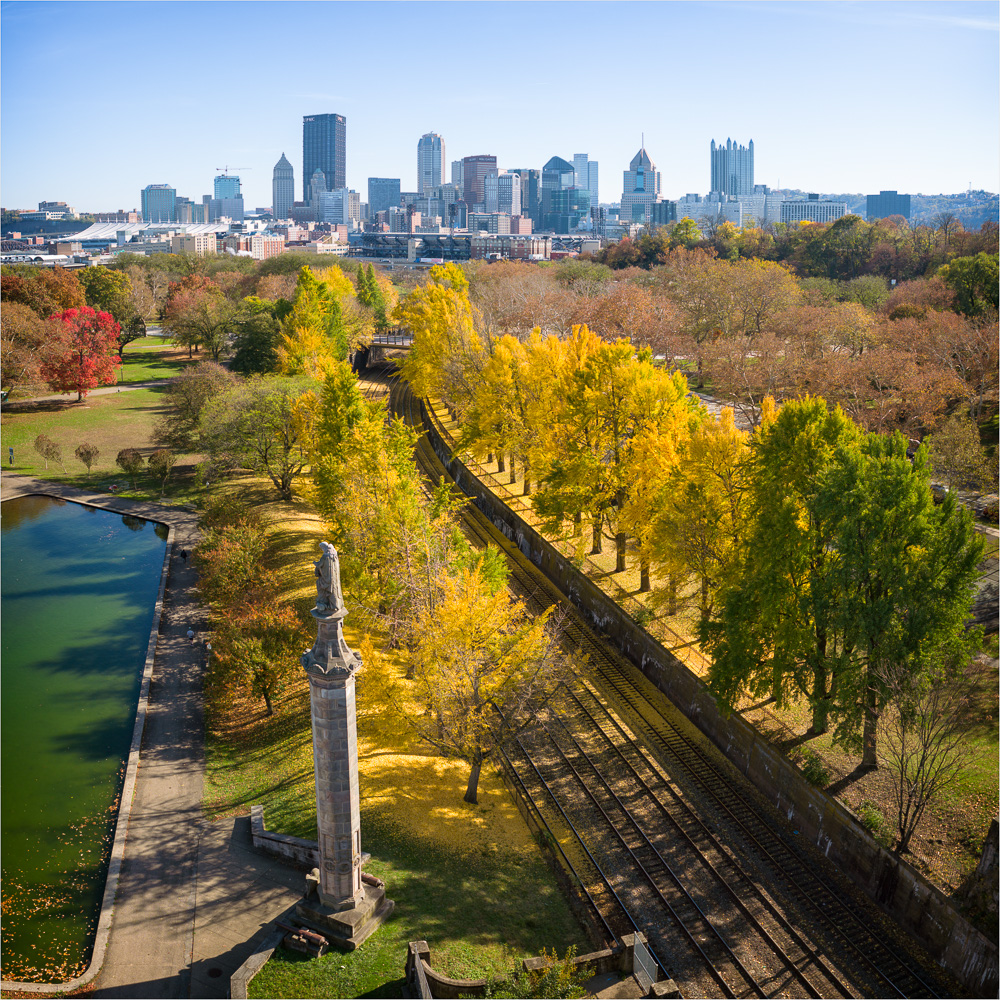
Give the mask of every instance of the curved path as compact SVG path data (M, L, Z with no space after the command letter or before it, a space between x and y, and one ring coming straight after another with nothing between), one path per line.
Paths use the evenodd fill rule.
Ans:
M248 818L209 823L203 819L204 735L201 689L204 655L200 639L207 623L196 597L194 568L179 552L197 543L196 515L188 510L130 500L9 473L0 476L0 499L31 493L42 493L168 523L171 527L171 552L139 766L107 947L93 997L149 998L172 997L228 997L229 978L253 950L252 940L300 897L304 886L302 873L251 851ZM198 634L193 642L186 638L188 627Z

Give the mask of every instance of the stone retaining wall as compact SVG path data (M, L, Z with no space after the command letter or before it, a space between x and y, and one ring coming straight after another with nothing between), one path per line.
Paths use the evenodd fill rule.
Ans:
M502 533L567 596L597 631L605 636L724 752L778 811L926 948L933 958L976 996L996 995L998 983L997 947L958 913L947 898L906 862L881 847L842 803L806 782L798 768L737 714L723 714L705 684L538 533L481 483L460 460L452 457L436 423L422 401L421 415L433 448L457 484Z

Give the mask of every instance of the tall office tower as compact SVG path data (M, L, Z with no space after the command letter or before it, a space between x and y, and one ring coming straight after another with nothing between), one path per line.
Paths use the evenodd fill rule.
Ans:
M463 158L463 181L464 199L471 211L475 210L475 205L483 205L485 201L485 177L491 170L495 172L497 168L496 155L476 155Z
M346 188L346 116L335 114L303 116L303 199L309 202L309 185L314 172L318 169L322 171L326 181L326 190Z
M890 191L882 190L879 195L868 195L866 216L868 221L888 217L892 215L902 215L906 220L910 218L911 209L910 198L908 194L900 195L894 190Z
M577 187L588 190L591 195L591 208L597 208L599 203L598 194L598 162L589 160L589 154L574 154L573 161Z
M541 205L541 170L534 168L518 168L508 172L517 173L520 177L522 215L527 216L536 227L540 227L542 218Z
M239 176L223 174L215 177L214 182L214 199L227 199L236 198L241 196L241 188Z
M451 162L451 183L457 185L464 190L464 185L463 160L456 160Z
M167 184L152 184L141 190L141 208L144 222L176 222L176 189Z
M499 213L513 216L522 214L522 204L520 182L520 177L518 173L502 171L490 171L484 179L485 199L485 212L490 215Z
M544 229L555 229L555 221L548 218L554 211L557 192L568 190L575 187L575 172L572 164L560 157L554 156L542 167L541 178L541 224Z
M417 190L422 195L427 195L431 189L439 186L445 181L445 142L439 134L431 132L423 135L418 142L417 151Z
M294 170L284 153L274 167L272 181L272 214L276 220L284 220L290 218L291 207L294 201Z
M735 196L754 194L754 145L751 139L748 147L734 145L731 139L727 139L726 146L718 145L712 140L710 149L711 165L711 192Z
M387 178L369 177L368 182L368 206L369 218L374 218L377 212L385 211L393 207L400 207L401 183L399 178Z
M623 193L621 201L620 220L625 225L635 222L646 222L652 217L652 205L660 200L661 177L654 164L643 146L631 160L629 170L623 172Z

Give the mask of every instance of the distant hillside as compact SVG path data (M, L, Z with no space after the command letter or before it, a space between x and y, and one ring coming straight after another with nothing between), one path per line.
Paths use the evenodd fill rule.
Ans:
M929 195L911 194L911 224L922 223L933 225L935 217L949 212L959 219L966 230L978 230L985 221L991 220L1000 224L1000 195L981 190L969 193ZM820 194L821 199L846 202L849 212L866 217L867 195L854 193ZM783 190L783 195L788 198L807 197L807 191Z

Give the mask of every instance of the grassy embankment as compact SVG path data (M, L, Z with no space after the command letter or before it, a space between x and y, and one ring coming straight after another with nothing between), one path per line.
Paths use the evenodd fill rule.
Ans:
M947 895L957 890L978 862L987 830L1000 804L998 754L998 701L997 636L985 640L983 653L974 666L979 683L976 704L967 721L967 743L979 756L963 772L959 781L928 809L906 857ZM602 554L590 555L590 525L584 525L580 535L549 536L549 541L635 617L648 619L647 628L698 676L705 677L710 663L695 641L697 610L692 604L672 616L653 609L649 595L640 594L638 560L630 542L625 572L616 572L615 540L609 529L605 528ZM860 775L856 770L859 758L834 745L830 733L817 737L808 732L812 716L804 700L780 711L771 703L753 706L748 698L738 710L781 750L794 758L809 748L821 758L829 779L823 786L856 812L864 802L876 804L891 829L893 812L888 774L881 770ZM523 470L518 466L514 484L509 483L509 468L499 475L495 462L490 466L469 459L467 465L525 521L541 531L540 522L523 493ZM996 573L997 539L987 536L987 554L980 571ZM459 428L442 405L433 409L444 430L457 437Z
M365 869L384 879L397 908L391 920L357 951L308 961L298 954L279 951L251 983L252 996L398 996L408 940L427 939L437 968L455 977L476 977L506 970L512 959L554 948L561 954L570 945L586 951L587 943L510 797L492 770L484 769L477 806L463 802L468 765L431 755L384 706L379 669L388 669L401 681L405 666L392 659L375 668L357 615L344 629L350 645L364 652L367 665L358 679L358 718L362 848L373 855ZM208 700L206 810L213 819L246 812L251 802L264 804L267 827L313 840L316 836L308 683L297 669L278 701L274 718L267 719L261 703L235 699L223 704ZM256 484L240 483L240 496L258 504L271 523L269 565L281 574L286 597L294 603L304 625L303 648L310 643L315 589L311 566L323 534L321 522L306 502L281 503Z
M388 715L378 701L378 687L362 674L358 685L363 848L374 856L367 869L385 880L397 907L393 918L359 950L346 956L336 953L315 962L280 952L253 982L260 996L398 996L408 940L427 939L437 968L456 976L483 976L506 969L512 958L573 945L587 951L586 941L510 797L489 767L483 771L478 806L462 802L468 772L463 764L429 755L402 727L387 725ZM315 813L308 686L303 673L294 670L291 683L276 703L276 716L266 719L262 705L236 696L226 704L209 703L205 808L211 819L246 813L253 802L265 804L268 828L314 839ZM127 482L113 462L119 449L134 446L147 455L153 448L152 429L164 406L160 391L146 389L90 397L81 404L56 402L3 413L3 444L16 447L13 470L97 490ZM307 629L315 593L311 565L323 527L306 501L278 502L267 484L245 480L237 485L243 499L260 506L272 522L270 563L281 575ZM167 484L165 503L199 499L192 475L177 477L180 462ZM48 470L31 445L40 432L60 443L66 470L50 462ZM102 454L90 475L72 453L83 440L98 446ZM160 487L147 478L123 495L157 499ZM364 646L356 619L348 620L347 639L356 649ZM304 649L313 640L304 628Z

